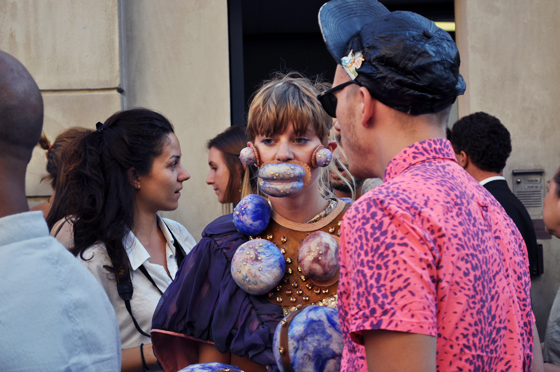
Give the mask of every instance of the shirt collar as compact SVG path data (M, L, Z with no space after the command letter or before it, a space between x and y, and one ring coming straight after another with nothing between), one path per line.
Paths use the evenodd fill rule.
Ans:
M484 179L478 183L483 186L488 183L494 181L498 180L502 180L504 181L506 180L505 177L501 176L495 176Z
M151 256L131 230L125 238L124 244L132 270L136 270L148 260ZM166 254L167 258L175 255L174 239L172 237L166 225L161 217L157 214L158 224L167 242L166 247Z
M457 162L453 148L448 140L440 138L434 138L415 143L399 152L389 163L386 168L383 181L386 182L396 177L402 173L412 165L432 159L445 159Z

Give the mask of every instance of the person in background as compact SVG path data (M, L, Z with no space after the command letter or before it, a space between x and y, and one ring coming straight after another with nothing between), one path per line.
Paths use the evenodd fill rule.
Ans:
M338 198L350 204L361 196L361 189L364 180L354 178L349 172L346 158L344 151L340 145L340 131L335 130L334 125L331 129L329 137L337 142L338 146L333 153L333 161L329 166L329 177L332 190L334 195ZM335 123L337 119L333 119L333 123Z
M543 358L545 363L544 366L546 372L556 372L560 371L560 289L554 300L548 320L544 339ZM547 192L543 202L543 219L547 232L560 239L560 168L558 168L554 176L547 184Z
M119 371L121 362L121 349L118 328L114 312L103 290L92 276L63 246L50 236L43 216L39 211L29 212L25 191L25 174L34 148L40 138L43 122L43 103L40 90L29 73L21 63L7 53L0 51L0 276L2 280L0 291L0 371Z
M195 240L184 226L172 220L160 217L158 212L176 210L184 183L191 177L181 164L181 147L170 122L161 114L145 109L133 109L115 113L103 123L97 123L97 129L68 145L63 152L64 164L56 191L57 195L47 221L57 238L66 243L70 250L93 275L105 290L117 316L122 347L122 371L158 370L157 360L153 353L150 336L152 316L161 295L173 280L182 261L195 244Z
M232 126L208 141L207 147L209 151L208 158L208 162L210 169L206 181L207 184L212 186L215 192L218 197L218 201L223 204L224 214L231 213L234 206L245 196L252 193L256 193L256 173L252 167L247 168L239 159L239 153L247 144L248 139L245 126Z
M47 163L46 168L48 174L41 179L41 182L46 180L49 181L53 192L47 201L33 207L29 210L36 211L41 211L45 219L50 211L53 202L56 195L54 191L58 181L58 175L62 161L61 156L63 148L69 143L80 136L92 131L89 129L77 127L74 127L67 129L58 135L52 145L43 131L38 145L46 152Z
M345 342L341 371L506 371L529 371L533 363L533 330L534 318L531 307L528 261L522 237L500 204L457 163L451 143L444 138L452 103L467 87L459 72L460 58L456 45L449 34L424 17L411 12L398 11L390 12L376 0L331 0L319 12L320 27L327 47L337 64L332 88L318 96L326 112L336 118L351 174L360 178L383 177L383 183L354 202L344 217L342 225L338 298L339 317Z
M529 260L529 268L531 274L537 271L537 260L538 244L532 221L526 209L516 196L512 193L503 175L503 170L512 150L510 133L498 118L483 112L477 112L464 117L457 121L452 127L450 140L453 146L458 162L468 173L494 196L512 219L522 235L525 242Z
M348 164L344 150L340 144L341 141L340 130L337 126L333 125L331 131L330 138L336 140L337 144L338 145L333 154L334 161L329 166L329 174L331 187L334 195L349 204L358 199L361 195L374 188L380 185L383 181L379 178L363 179L355 178L348 170ZM336 118L333 118L333 123L336 123Z

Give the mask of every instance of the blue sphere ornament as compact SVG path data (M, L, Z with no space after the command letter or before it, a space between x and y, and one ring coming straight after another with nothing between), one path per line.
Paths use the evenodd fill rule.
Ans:
M230 365L221 363L207 363L193 364L180 370L179 372L214 372L225 371L238 372L242 372L242 370L235 366Z
M232 259L231 266L231 273L232 277L239 287L249 294L256 295L261 295L269 292L272 288L276 287L283 277L285 270L285 258L276 245L267 240L261 239L255 239L242 244L236 251Z
M277 326L274 337L273 346L274 358L281 372L285 372L281 360L281 354L289 353L290 361L294 371L309 372L336 372L340 371L342 353L344 344L337 309L313 305L305 308L292 319L290 323L285 322L286 318ZM288 327L287 331L289 350L284 350L280 345L280 333Z
M237 229L243 234L251 236L256 236L265 230L268 225L271 215L271 209L266 199L260 195L250 194L243 198L236 206L233 215L233 221Z

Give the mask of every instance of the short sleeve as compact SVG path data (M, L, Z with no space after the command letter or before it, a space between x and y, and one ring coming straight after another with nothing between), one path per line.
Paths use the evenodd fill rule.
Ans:
M344 219L342 234L341 265L341 276L339 290L341 316L345 318L344 324L352 340L359 344L364 344L360 331L380 329L437 336L436 282L438 253L433 250L433 244L429 236L421 226L421 217L400 209L390 204L384 204L374 199L369 199L356 204Z

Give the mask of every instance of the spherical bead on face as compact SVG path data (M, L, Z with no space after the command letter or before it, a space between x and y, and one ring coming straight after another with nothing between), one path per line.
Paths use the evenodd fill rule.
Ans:
M257 164L258 160L255 151L250 147L245 147L245 148L241 150L239 158L242 163L248 166Z
M316 153L315 157L315 161L318 167L325 167L329 165L331 163L332 159L332 154L330 150L326 148L320 148Z
M267 240L261 239L255 239L242 244L237 250L233 257L231 265L231 275L238 286L246 292L253 295L261 295L269 292L272 288L276 287L283 277L285 269L285 261L281 252L274 244Z

